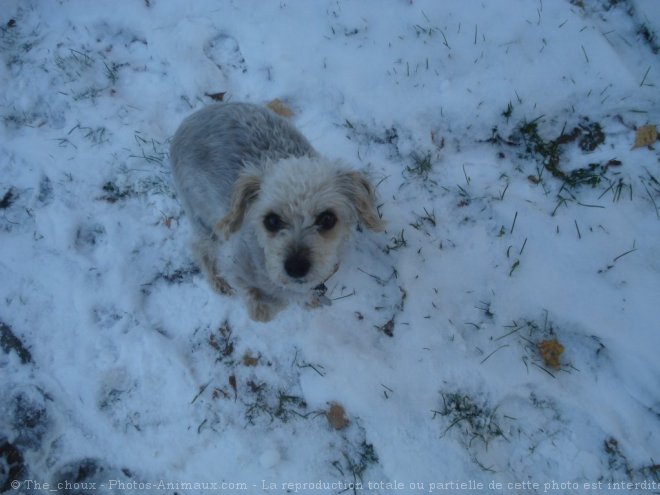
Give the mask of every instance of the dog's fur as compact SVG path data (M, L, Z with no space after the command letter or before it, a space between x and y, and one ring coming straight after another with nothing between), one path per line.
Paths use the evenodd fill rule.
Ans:
M171 146L171 165L178 194L194 232L194 251L213 288L222 294L232 294L235 288L246 296L251 319L267 322L292 299L304 298L312 306L319 305L319 293L314 289L322 285L338 268L346 241L358 223L373 231L381 230L383 225L376 209L373 187L361 173L350 170L337 161L330 161L319 156L309 143L289 122L264 108L244 103L220 103L206 107L185 119L174 136Z

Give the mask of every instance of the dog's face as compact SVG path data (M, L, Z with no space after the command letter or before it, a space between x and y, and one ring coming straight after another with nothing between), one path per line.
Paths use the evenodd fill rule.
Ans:
M382 224L375 207L373 189L367 180L357 172L347 170L335 163L316 158L303 157L286 159L262 168L248 167L241 174L234 187L230 212L217 226L227 235L247 226L254 230L259 247L263 250L266 274L275 285L298 292L309 291L329 278L338 269L344 244L358 222L372 230L381 230Z

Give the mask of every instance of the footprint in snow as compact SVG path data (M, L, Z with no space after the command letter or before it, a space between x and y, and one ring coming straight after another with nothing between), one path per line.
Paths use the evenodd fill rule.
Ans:
M221 33L206 43L204 50L205 55L227 76L227 71L239 70L243 73L247 72L247 66L244 58L240 50L239 44L235 38L227 34Z

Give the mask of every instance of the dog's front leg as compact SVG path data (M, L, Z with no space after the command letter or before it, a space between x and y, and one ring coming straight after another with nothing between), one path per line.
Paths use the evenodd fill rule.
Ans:
M272 320L275 315L284 308L285 304L280 300L263 292L262 290L252 287L247 290L248 309L250 317L255 321L266 322Z
M234 290L228 282L224 278L220 276L218 271L217 264L207 258L204 262L209 280L210 284L215 291L221 294L225 295L230 296L234 294Z
M212 288L217 292L221 294L230 296L234 294L234 290L228 282L221 276L214 251L218 247L212 242L206 240L195 243L194 250L205 273Z

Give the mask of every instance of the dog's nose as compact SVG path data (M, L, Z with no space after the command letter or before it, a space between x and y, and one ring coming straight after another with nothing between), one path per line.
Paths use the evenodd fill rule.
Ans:
M308 272L310 268L311 264L309 260L308 256L303 253L299 252L295 252L288 257L285 261L284 266L286 272L290 277L295 278L301 278L305 276Z

